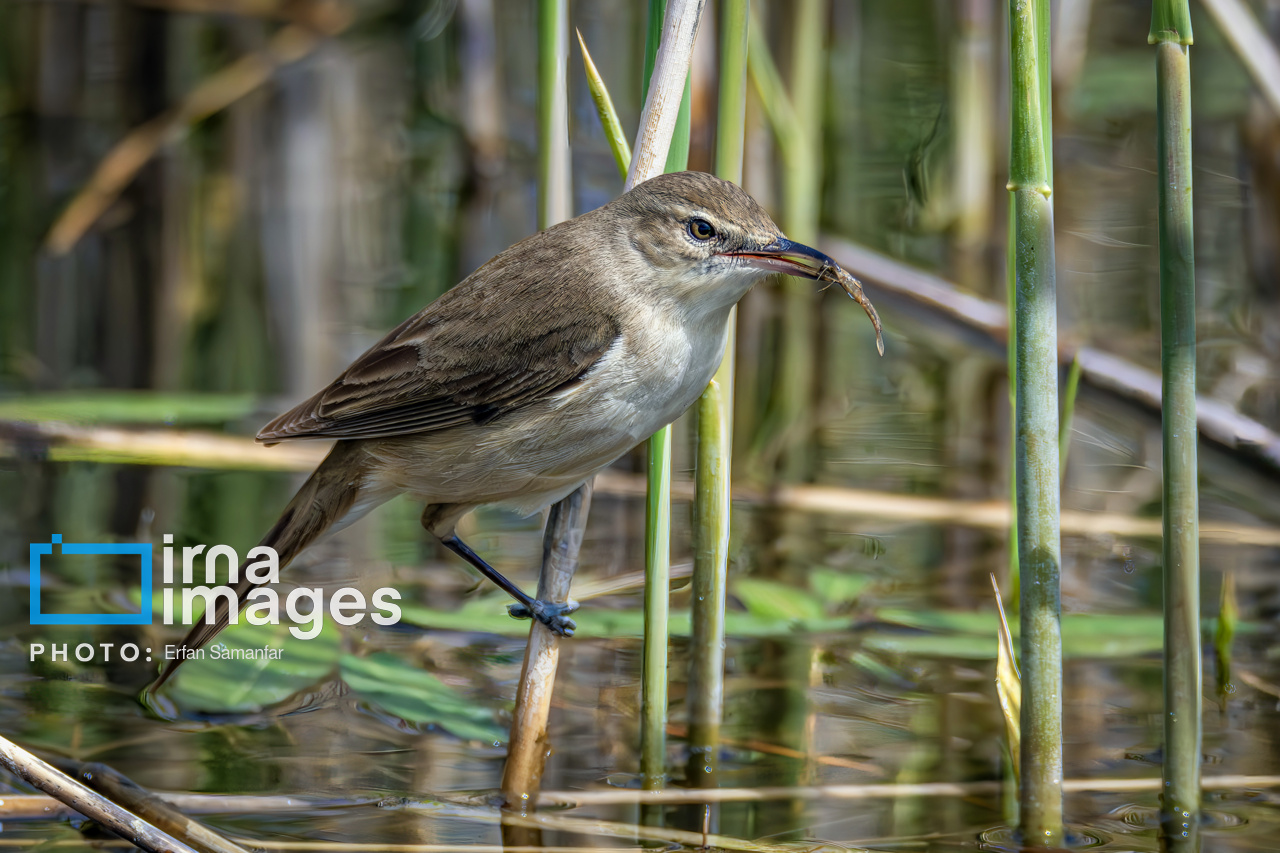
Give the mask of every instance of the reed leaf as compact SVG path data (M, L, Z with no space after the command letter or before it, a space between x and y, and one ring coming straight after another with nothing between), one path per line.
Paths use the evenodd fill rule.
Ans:
M996 578L993 574L991 578L999 620L997 627L997 659L996 674L997 696L1005 723L1008 749L1015 780L1020 776L1022 686L1014 651L1013 641Z
M605 134L621 176L625 180L632 157L631 147L626 134L622 126L606 84L594 63L580 31L576 31L583 58L584 67L589 89Z

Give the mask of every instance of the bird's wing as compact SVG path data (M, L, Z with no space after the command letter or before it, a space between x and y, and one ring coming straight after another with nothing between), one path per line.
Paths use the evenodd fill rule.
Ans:
M315 396L269 423L257 436L265 444L296 438L365 439L437 430L465 423L485 423L564 388L585 376L620 336L618 325L605 311L571 301L566 288L534 285L521 292L501 294L491 285L460 286L396 328L352 364L341 376Z

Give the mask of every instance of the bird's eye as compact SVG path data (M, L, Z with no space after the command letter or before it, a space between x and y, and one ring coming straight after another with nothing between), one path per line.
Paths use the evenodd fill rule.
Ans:
M703 219L694 219L689 222L688 228L688 232L694 239L705 242L710 240L716 236L716 232L714 228L710 223Z

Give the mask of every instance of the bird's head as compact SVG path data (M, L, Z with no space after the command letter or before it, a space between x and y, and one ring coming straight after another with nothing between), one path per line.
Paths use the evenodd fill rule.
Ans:
M787 239L765 210L739 186L705 173L688 171L661 175L639 185L612 203L625 237L643 265L649 268L648 280L654 281L672 297L719 306L734 305L763 275L781 273L839 285L864 308L876 329L878 349L883 353L880 322L860 283L823 252Z

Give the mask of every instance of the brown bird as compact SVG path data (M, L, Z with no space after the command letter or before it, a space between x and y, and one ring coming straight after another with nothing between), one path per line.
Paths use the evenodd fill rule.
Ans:
M705 389L723 357L730 309L768 273L784 273L839 284L862 305L875 327L881 353L880 322L857 281L823 253L787 240L765 211L739 187L701 172L657 176L602 207L525 239L501 253L369 349L329 386L264 427L256 438L267 445L294 439L338 439L332 450L291 501L260 544L275 548L282 568L322 535L347 525L401 492L425 503L422 526L516 600L512 615L536 618L560 635L573 635L575 605L536 601L491 567L455 535L458 519L481 504L501 504L527 515L557 501L687 409ZM190 651L201 647L227 625L231 615L223 598L211 620L196 623L183 642L182 651L151 688L170 678ZM256 585L244 579L234 589L241 604Z

